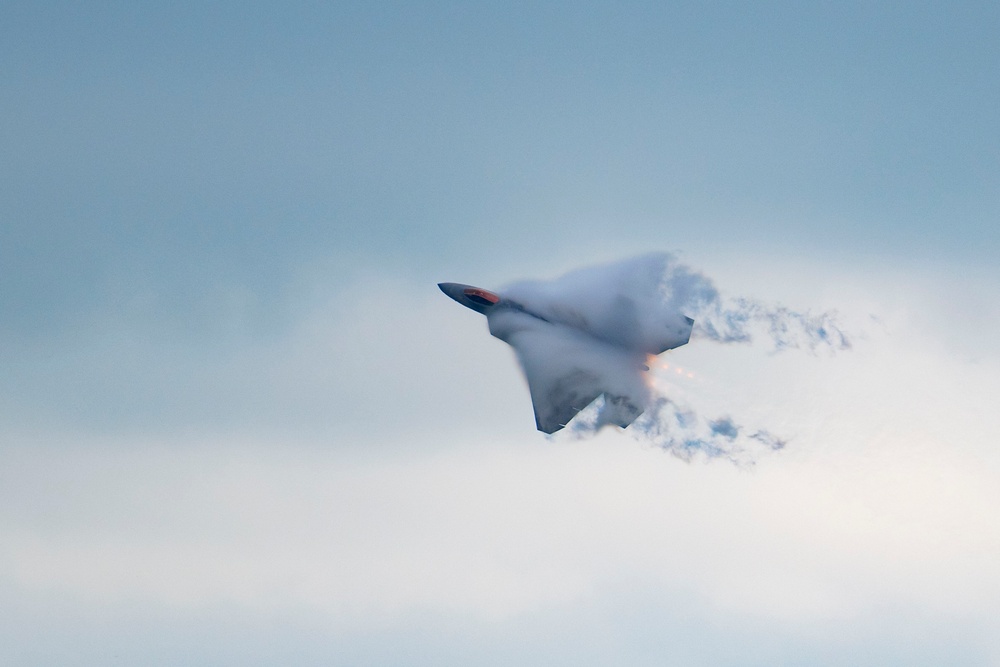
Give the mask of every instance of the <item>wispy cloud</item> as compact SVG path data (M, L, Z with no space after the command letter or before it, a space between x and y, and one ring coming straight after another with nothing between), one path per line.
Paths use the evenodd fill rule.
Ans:
M637 440L662 449L686 461L717 459L727 460L741 467L751 467L764 452L782 450L788 442L765 429L750 429L739 424L729 415L713 419L701 417L696 410L663 395L656 395L643 414L626 430ZM601 417L605 404L603 396L576 417L570 426L570 436L577 438L591 437L604 423Z
M680 312L696 321L692 336L724 344L737 343L749 344L761 339L768 340L776 349L845 350L851 348L851 339L839 323L835 312L827 311L816 313L809 310L798 310L760 299L746 296L724 296L710 277L683 263L671 254L657 254L625 261L622 265L631 268L636 276L658 281L657 289L638 291L651 297L643 306L657 311ZM649 264L658 265L658 271L650 271Z

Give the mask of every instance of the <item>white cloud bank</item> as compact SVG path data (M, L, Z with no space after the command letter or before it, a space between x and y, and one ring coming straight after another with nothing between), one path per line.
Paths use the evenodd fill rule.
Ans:
M531 429L529 405L511 359L474 318L449 318L455 306L428 288L425 296L390 280L381 291L411 305L403 311L363 298L322 309L268 354L269 378L286 377L287 404L326 388L339 369L343 401L329 401L330 434L206 433L142 438L6 432L0 460L0 658L6 664L245 664L249 661L304 664L480 664L491 660L521 664L660 664L672 657L685 664L995 664L999 663L1000 457L996 445L1000 360L995 347L955 345L952 334L999 324L978 308L977 293L955 289L893 289L894 282L834 274L832 302L884 313L884 329L854 343L850 355L774 354L772 346L689 344L666 356L655 380L674 401L699 405L705 414L734 414L792 435L786 448L748 471L729 465L687 465L608 430L586 440L540 438ZM349 392L379 403L360 439ZM934 317L946 303L950 318Z

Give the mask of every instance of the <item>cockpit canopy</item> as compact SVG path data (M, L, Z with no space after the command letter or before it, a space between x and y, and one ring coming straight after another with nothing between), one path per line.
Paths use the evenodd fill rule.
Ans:
M463 294L471 301L482 306L492 306L499 302L500 298L498 295L483 289L477 288L467 288L463 290Z

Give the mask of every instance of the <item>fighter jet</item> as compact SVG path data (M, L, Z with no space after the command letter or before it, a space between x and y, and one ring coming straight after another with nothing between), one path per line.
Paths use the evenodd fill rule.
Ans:
M581 411L601 396L604 400L597 417L597 426L611 424L626 428L642 414L650 399L648 371L651 357L689 342L694 320L679 313L670 312L651 318L628 293L612 292L595 296L587 292L580 298L551 299L550 294L529 289L502 294L474 286L456 283L440 283L439 288L448 296L468 308L486 316L490 333L514 348L528 384L538 430L550 434L562 429Z

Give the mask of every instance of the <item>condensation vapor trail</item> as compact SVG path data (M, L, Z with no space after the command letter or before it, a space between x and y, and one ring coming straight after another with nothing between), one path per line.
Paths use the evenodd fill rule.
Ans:
M662 321L681 314L695 320L690 344L752 345L762 341L778 352L795 349L816 353L821 351L836 352L851 349L851 339L838 323L836 313L798 310L748 297L724 298L709 277L676 259L673 255L662 253L637 257L606 265L580 270L549 282L519 283L501 292L549 311L583 313L595 310L593 304L608 303L626 293L644 315L642 323ZM711 418L700 417L697 410L651 387L642 415L626 429L634 438L661 448L685 460L723 458L742 466L752 465L761 452L781 450L787 441L764 428L747 428L728 415ZM567 429L573 437L589 437L609 422L601 416L606 408L603 396L574 418Z

